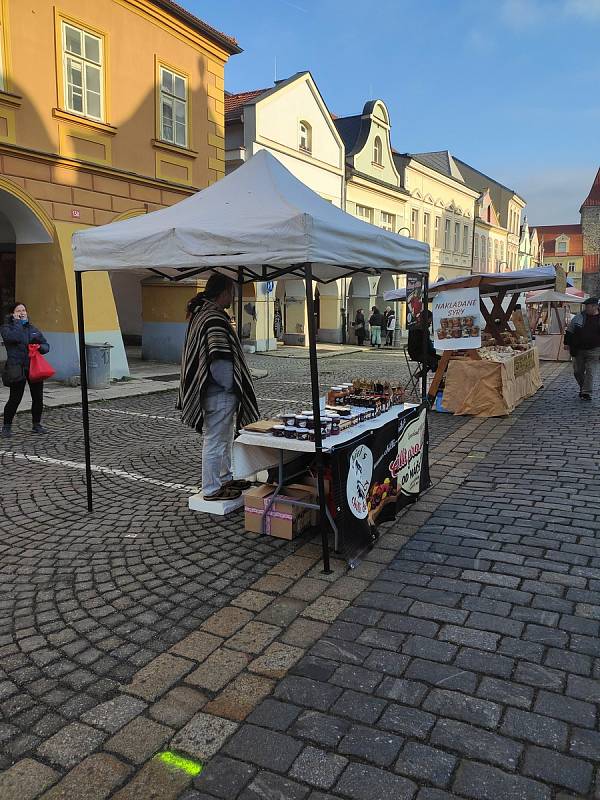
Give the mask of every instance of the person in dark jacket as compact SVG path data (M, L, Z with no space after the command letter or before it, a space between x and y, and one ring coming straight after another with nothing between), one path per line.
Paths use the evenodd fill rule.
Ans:
M591 297L584 301L582 312L573 317L568 326L564 339L565 346L569 348L573 363L574 375L580 389L579 396L583 401L591 401L595 376L600 366L600 310L598 297Z
M364 313L362 308L359 308L356 312L354 323L355 334L358 342L358 346L363 346L366 336L366 323Z
M420 314L417 324L409 329L408 334L408 338L407 349L410 359L421 364L423 363L424 338L425 334L422 327L422 319ZM427 335L427 354L425 364L426 371L436 372L440 358L437 354L428 330ZM427 314L430 325L433 318L432 313L428 310ZM421 371L417 375L421 377Z
M371 311L372 311L369 322L371 333L371 346L374 347L381 348L381 331L384 324L384 319L383 315L375 305Z
M10 385L10 394L9 399L4 408L2 437L7 438L12 435L12 423L23 396L26 384L29 384L32 401L32 429L34 433L42 434L48 432L41 426L41 420L43 408L43 381L31 383L28 376L29 368L29 344L39 344L39 352L43 355L49 352L49 345L41 331L29 321L27 310L23 303L17 302L13 306L4 325L0 329L0 334L3 340L7 353L7 365L20 365L23 369L23 379Z

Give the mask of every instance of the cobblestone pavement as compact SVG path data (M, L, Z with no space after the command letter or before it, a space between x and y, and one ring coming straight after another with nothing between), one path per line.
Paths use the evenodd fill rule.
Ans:
M0 703L6 769L0 777L1 800L87 798L210 800L268 800L512 798L527 800L597 797L599 672L600 570L595 541L600 525L600 483L596 453L586 454L600 432L597 403L579 406L567 369L548 366L546 389L505 420L475 420L432 414L432 490L386 531L364 562L349 576L336 561L333 576L322 575L315 544L279 542L242 534L239 515L221 524L186 511L187 490L135 481L130 474L186 484L197 480L198 440L176 425L168 396L110 404L94 410L94 463L128 473L99 475L95 515L84 515L82 477L76 467L1 458L13 494L3 492L7 525L4 539ZM75 411L54 411L48 421L62 433L31 443L15 436L9 449L57 459L81 459ZM283 362L258 387L265 411L309 399L303 367ZM398 367L391 354L377 357L329 359L323 381L370 371L381 376Z
M299 545L278 540L245 536L239 514L220 521L187 511L187 499L200 476L200 438L180 425L174 406L174 392L92 405L91 412L93 463L107 471L94 474L95 513L85 513L80 413L73 407L49 410L44 418L52 433L45 437L31 437L27 414L17 417L13 438L0 444L2 480L0 531L0 769L28 757L38 757L45 741L82 717L91 708L108 699L143 666L178 642L218 609L225 606ZM304 404L310 399L305 362L253 357L252 366L269 368L269 377L257 383L262 409L270 413L288 403ZM396 375L398 358L388 353L374 361L368 354L326 360L322 376L326 385L349 374ZM461 421L443 417L436 429L457 427Z

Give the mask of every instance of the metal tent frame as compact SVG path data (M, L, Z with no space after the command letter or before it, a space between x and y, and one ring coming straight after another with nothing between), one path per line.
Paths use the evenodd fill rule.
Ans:
M233 277L237 284L237 299L236 320L238 336L241 340L243 307L242 290L244 284L275 279L291 275L305 281L308 322L308 332L312 409L315 419L315 457L323 565L324 573L330 573L329 531L323 469L324 463L320 405L317 351L317 330L314 310L313 265L308 263L291 265L287 268L274 268L265 264L259 274L255 268L242 267L225 267L190 269L181 270L179 275L170 275L152 268L145 270L171 281L179 281L190 277L213 272L221 272ZM85 318L82 275L82 271L75 271L76 303L77 308L82 418L84 436L87 507L89 512L93 512L93 495L87 366L85 343ZM339 277L348 277L358 273L381 274L375 269L347 268L342 275L338 275L330 281L317 281L328 284ZM424 307L428 302L428 274L422 273ZM427 402L427 374L423 371L421 390L422 402ZM423 335L425 360L427 352L427 336ZM406 274L412 270L396 269L395 274ZM423 314L423 327L427 330L427 318Z

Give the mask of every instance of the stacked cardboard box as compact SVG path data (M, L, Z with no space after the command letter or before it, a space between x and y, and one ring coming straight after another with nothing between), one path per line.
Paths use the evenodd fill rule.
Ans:
M289 504L285 502L285 497L313 504L317 502L316 492L313 486L298 484L292 484L283 488L269 510L264 527L264 532L269 535L290 540L301 534L304 530L314 524L314 511L309 508ZM263 484L246 492L244 496L245 500L245 528L247 532L258 533L263 533L263 519L276 487L270 484Z

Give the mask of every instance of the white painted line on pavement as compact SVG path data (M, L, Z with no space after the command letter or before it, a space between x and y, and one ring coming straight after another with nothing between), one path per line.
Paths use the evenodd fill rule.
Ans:
M311 401L305 400L304 401L285 399L278 398L260 397L255 398L260 401L278 402L284 404L293 404L304 405Z
M141 475L134 473L129 473L123 470L106 467L92 464L91 468L92 472L109 475L126 479L135 482L148 484L162 488L185 492L187 494L196 494L199 490L197 486L191 486L178 483L172 483ZM79 470L85 470L85 463L58 459L21 453L16 453L12 451L0 450L0 456L7 456L17 460L27 461L33 463L67 467Z
M150 414L139 412L127 411L114 409L96 408L90 408L91 412L109 413L125 415L134 416L150 419L169 421L180 423L180 419L166 416Z

